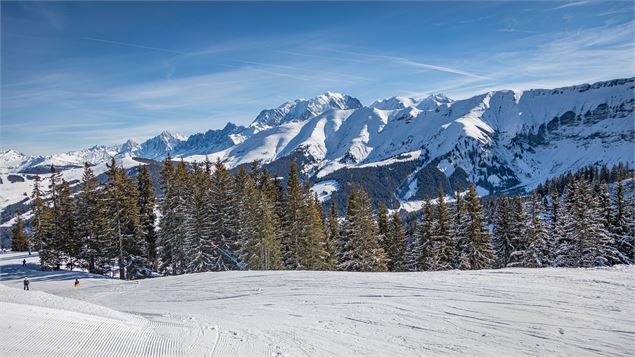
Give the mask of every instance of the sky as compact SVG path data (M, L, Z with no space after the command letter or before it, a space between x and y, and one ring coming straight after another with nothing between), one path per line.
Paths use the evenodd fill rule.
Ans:
M635 5L632 1L610 2L584 1L480 2L177 2L1 2L1 117L0 149L13 149L30 154L48 154L93 146L119 144L130 138L140 142L165 130L186 134L221 128L229 121L247 126L261 110L298 98L310 98L328 91L350 94L367 105L378 99L399 95L421 97L441 92L456 100L496 89L547 88L635 76Z

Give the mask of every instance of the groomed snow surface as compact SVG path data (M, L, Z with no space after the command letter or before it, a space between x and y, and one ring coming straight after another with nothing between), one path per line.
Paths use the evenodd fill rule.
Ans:
M37 270L38 257L20 253L0 254L0 356L380 356L422 356L435 355L478 356L560 355L565 356L635 356L635 266L595 269L517 269L407 273L279 272L250 271L195 274L138 281L122 281L94 276L81 272L42 272ZM24 276L30 277L31 291L21 290ZM74 278L80 278L81 288L73 288ZM22 268L23 257L30 263Z

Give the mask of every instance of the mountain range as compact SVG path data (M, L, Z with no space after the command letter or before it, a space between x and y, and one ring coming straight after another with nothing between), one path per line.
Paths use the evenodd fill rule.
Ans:
M276 108L261 111L249 126L240 126L229 122L224 128L186 136L165 132L140 144L132 140L113 146L96 146L82 150L44 156L25 155L13 150L0 151L0 178L4 178L3 186L11 183L7 176L21 177L47 172L52 163L64 171L75 172L87 162L99 167L114 157L124 165L132 166L171 156L190 162L221 158L231 169L257 160L277 176L284 176L291 161L298 163L305 178L314 184L313 189L324 202L333 199L342 204L352 182L366 187L375 203L383 201L393 208L408 208L412 202L418 202L426 195L435 195L439 185L449 194L458 186L463 187L469 182L476 184L481 195L505 192L527 192L546 179L591 164L634 163L634 77L553 89L511 90L492 91L461 100L454 100L440 94L423 98L395 97L379 100L367 106L350 95L328 92L314 98L289 101ZM8 194L2 193L2 208L16 200Z

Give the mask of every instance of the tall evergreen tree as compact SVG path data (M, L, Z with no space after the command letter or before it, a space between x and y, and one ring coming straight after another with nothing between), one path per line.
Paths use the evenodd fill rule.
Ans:
M622 262L629 264L635 263L635 244L634 239L635 235L634 226L634 220L633 198L630 203L625 198L625 190L623 182L621 180L617 182L614 203L615 209L611 224L611 231ZM635 195L631 197L635 198Z
M493 242L493 246L496 257L496 266L500 268L506 267L509 263L511 254L514 250L513 243L512 221L510 204L508 196L503 196L498 199L498 204L496 210L494 219Z
M325 251L328 256L326 261L326 265L328 270L332 270L336 268L337 260L336 253L337 249L337 245L340 240L340 230L336 203L332 199L326 225L326 238Z
M342 240L343 242L339 256L338 270L357 271L386 271L386 254L381 247L378 235L378 229L372 214L371 202L366 192L362 189L355 192L354 187L349 198L349 203L342 233Z
M431 251L432 255L431 266L431 270L445 270L452 269L452 265L454 252L454 235L452 218L448 207L445 201L445 195L442 186L439 186L437 203L434 218L435 222L433 226Z
M390 241L389 232L390 228L388 214L388 210L385 203L381 202L379 206L377 217L378 232L383 249L388 253L389 248L390 244L389 239ZM390 253L389 258L390 260ZM390 267L390 261L389 264Z
M232 270L238 268L234 260L240 253L239 218L238 206L236 202L238 196L234 179L220 159L217 159L212 176L211 184L208 197L211 203L211 211L212 239L213 245L232 255L234 259L222 254L217 248L214 252L216 259L214 270Z
M56 230L58 234L56 239L59 250L62 252L62 262L65 262L71 270L75 267L79 265L79 259L82 247L82 243L77 233L77 228L75 220L76 214L76 209L69 183L64 180L62 180L59 190L58 200L56 210L57 226Z
M185 254L190 257L186 261L186 271L191 272L198 272L214 270L214 266L217 260L217 255L213 243L212 237L213 233L212 218L212 201L208 199L211 188L211 174L208 170L209 163L201 167L195 162L192 175L186 174L190 183L190 191L186 206L187 215L184 223L186 227L185 250Z
M103 193L100 189L100 185L89 164L85 162L82 180L80 186L80 190L77 196L77 212L76 216L77 232L81 246L80 255L82 262L82 266L92 273L104 274L109 268L109 264L105 241L109 235L108 232L111 228L108 222L108 218L105 211L102 197Z
M386 235L387 235L386 244L384 249L387 254L387 267L389 271L398 272L409 271L408 266L409 262L407 248L407 241L406 234L400 219L398 212L394 212L391 216L389 224L389 229Z
M543 207L539 196L537 192L534 192L531 197L530 204L530 218L528 226L526 230L527 238L527 247L523 259L523 266L528 267L536 267L534 268L549 266L550 263L548 250L549 248L547 231L544 226L542 214L543 214Z
M512 248L507 265L509 267L515 267L524 266L524 260L527 254L528 245L527 222L528 219L523 198L520 196L514 196L510 202L510 211L511 244L511 248Z
M305 203L304 190L300 182L297 166L294 161L290 165L290 169L288 178L284 209L285 215L284 219L285 233L282 243L283 262L285 269L299 269L303 268L300 261L300 252L302 248L301 239L304 229L303 225L302 208Z
M145 252L145 241L142 236L138 208L138 193L136 184L127 176L125 170L117 167L114 157L108 167L108 180L104 193L105 212L109 218L109 224L112 228L108 238L108 249L110 258L117 261L120 279L132 279L147 276L147 260L143 259Z
M454 232L455 236L454 241L455 247L453 261L453 267L456 269L469 269L470 265L468 254L467 227L467 215L465 202L462 194L460 185L457 185L455 195L456 200L454 214Z
M466 251L469 263L469 269L486 269L492 266L494 258L489 232L485 226L485 221L479 199L474 186L470 184L466 198Z
M39 175L35 175L31 198L32 198L31 208L32 206L33 217L31 221L32 239L36 249L40 252L41 266L46 267L46 262L43 258L47 253L47 245L52 229L52 221L51 212L44 200L44 194L41 188L41 179Z
M434 225L434 221L431 201L427 195L424 200L422 217L417 225L417 229L415 235L415 246L413 254L413 258L415 262L415 270L421 271L432 270L432 265L431 260L433 259L432 240Z
M25 251L31 246L30 241L28 235L25 230L25 226L24 221L21 216L19 210L16 210L16 221L13 226L11 230L11 234L12 238L11 243L11 251Z
M139 210L139 216L142 236L145 241L146 252L145 257L149 262L152 268L156 270L158 261L157 254L157 234L155 230L155 222L156 218L155 211L155 204L156 198L150 174L146 165L139 166L139 174L137 178L137 188L139 195L137 206Z

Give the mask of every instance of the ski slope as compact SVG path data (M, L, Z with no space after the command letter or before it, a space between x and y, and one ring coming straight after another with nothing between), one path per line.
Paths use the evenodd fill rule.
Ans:
M195 274L138 281L122 281L98 277L82 272L41 272L37 270L37 257L19 253L0 254L0 338L0 356L397 356L448 355L500 356L504 355L635 356L635 283L633 266L593 269L516 269L411 273L270 272L251 271ZM30 276L31 291L22 291L23 276ZM74 278L80 278L81 288L73 288ZM26 256L30 264L24 269L20 261Z

